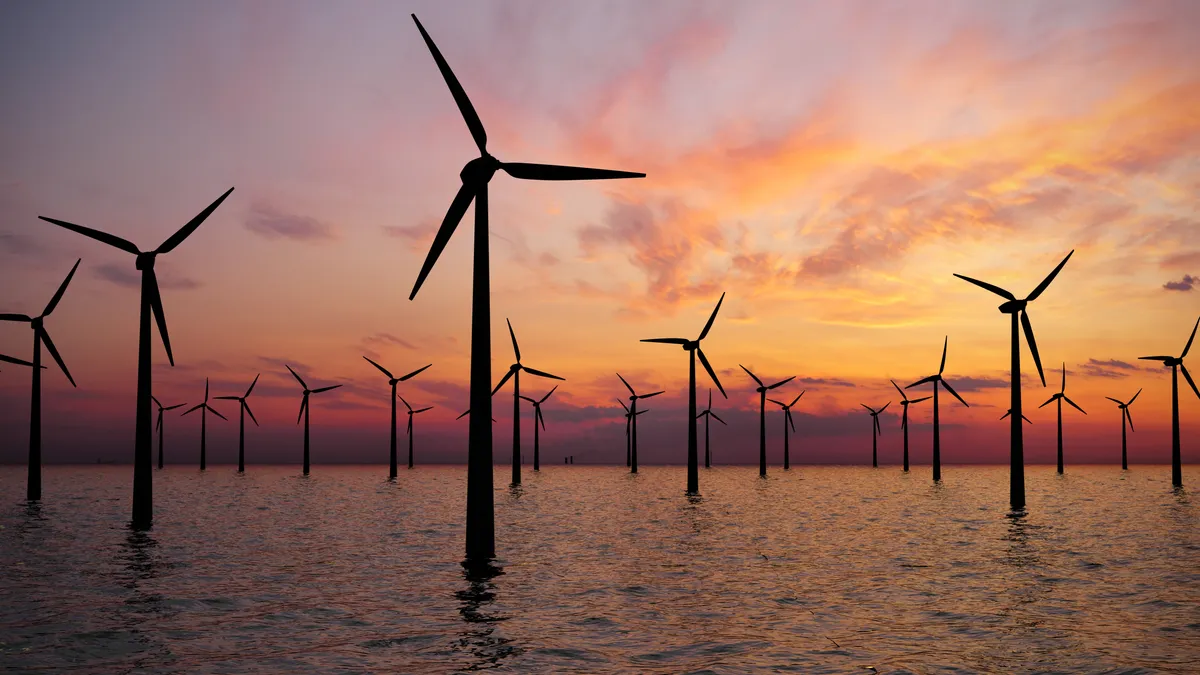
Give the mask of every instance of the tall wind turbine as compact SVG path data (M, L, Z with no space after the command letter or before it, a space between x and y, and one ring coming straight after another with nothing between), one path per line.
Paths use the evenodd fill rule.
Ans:
M158 458L158 469L163 469L164 465L164 450L163 452L164 429L163 420L165 411L176 409L187 404L183 403L164 407L156 398L152 396L152 400L158 408L157 419L155 428L158 432L159 449Z
M244 473L245 469L244 454L244 424L245 416L248 412L252 420L256 426L260 426L248 405L247 400L251 393L260 375L256 375L254 379L243 396L220 396L215 398L221 400L235 400L239 402L240 415L239 424L239 444L238 467L238 473Z
M303 395L297 421L298 424L302 416L304 422L303 475L307 476L310 472L310 442L309 431L310 427L309 418L309 395L329 391L341 387L341 384L328 386L310 390L302 379L287 363L285 366L293 376L301 385L303 389Z
M689 389L688 436L688 467L687 494L698 494L698 462L696 421L697 417L695 363L698 354L701 363L724 397L728 398L715 373L700 347L700 342L706 337L712 326L722 303L725 294L723 293L700 335L694 341L683 338L665 338L643 339L642 342L673 344L680 345L689 355Z
M1122 469L1128 471L1126 435L1126 421L1128 421L1128 426L1130 431L1134 431L1134 427L1129 409L1132 404L1140 394L1141 390L1140 388L1136 394L1127 402L1123 402L1117 399L1110 397L1105 397L1109 400L1117 404L1122 413Z
M1057 473L1062 474L1064 469L1063 452L1062 415L1062 402L1065 401L1070 405L1086 415L1085 411L1067 397L1065 395L1065 380L1066 372L1064 361L1062 372L1062 387L1059 393L1055 394L1038 408L1044 407L1052 402L1057 401L1057 424L1058 428L1057 447Z
M759 385L756 389L760 396L760 477L766 477L767 473L766 467L765 418L765 411L766 395L767 391L777 388L792 380L796 376L792 376L768 386L763 383L756 375L740 364L738 365Z
M29 449L27 475L27 501L41 500L41 346L44 342L50 354L74 388L76 385L44 326L44 319L51 314L61 299L81 260L78 260L72 268L40 315L33 317L21 314L0 314L0 321L26 322L31 324L34 336L30 417Z
M207 412L211 412L227 422L226 418L208 404L209 396L209 381L206 377L205 393L203 402L191 408L183 413L183 416L200 409L202 415L200 454L200 470L206 470L206 418Z
M864 408L868 410L872 418L872 439L873 443L872 456L872 464L873 468L878 468L877 457L877 439L881 434L881 427L877 416L882 413L890 405L890 401L881 408L877 410L860 403Z
M902 409L903 454L903 472L909 472L909 453L908 430L908 406L931 398L930 396L909 400L906 396L903 390L896 384L894 380L890 381L902 397L901 405Z
M546 429L540 406L556 391L558 384L551 390L540 399L535 399L522 395L521 398L531 403L534 409L534 471L540 471L539 426L539 422L542 430Z
M564 378L522 365L519 347L511 323L506 318L515 356L515 361L501 380L491 392L489 397L499 391L510 378L514 380L513 427L512 484L517 485L521 484L520 427L520 373L523 371L535 376L563 381Z
M413 432L413 419L414 415L425 412L433 408L430 406L414 410L403 397L399 397L407 410L408 417L407 426L407 433L409 440L408 467L410 470L414 467Z
M630 393L629 399L630 403L627 411L629 415L628 419L632 422L632 432L630 435L631 442L629 446L630 461L631 473L637 473L638 462L637 461L637 402L640 399L650 398L664 393L664 391L659 391L643 395L638 395L628 382L619 374L619 373L615 373Z
M783 466L784 470L790 470L789 431L789 424L792 433L796 431L794 421L792 417L791 410L798 402L805 392L803 391L795 397L791 403L785 404L781 401L773 399L768 399L773 403L781 407L784 417L783 421L784 455L784 462Z
M947 356L948 340L948 335L944 341L943 353L940 364L938 373L922 379L909 385L906 389L933 382L933 481L941 480L939 402L938 396L939 384L943 387L966 407L970 407L943 378L943 374ZM905 427L905 435L907 438L907 431Z
M705 468L711 468L711 456L709 440L709 418L714 419L723 425L728 426L716 413L712 411L712 395L710 388L707 408L699 413L697 417L705 417Z
M640 173L551 165L501 162L487 152L487 133L463 88L429 35L414 15L414 20L441 73L480 152L480 157L468 162L460 174L462 185L450 206L430 249L410 296L414 298L472 202L475 202L475 215L473 268L470 409L477 411L469 425L466 548L467 558L474 561L494 557L494 511L493 507L491 407L490 296L488 224L488 184L498 169L517 179L546 180L583 180L645 177Z
M1011 410L1016 411L1010 424L1010 505L1015 510L1024 508L1025 501L1023 446L1023 431L1020 421L1022 408L1020 383L1020 336L1018 328L1018 317L1044 388L1045 380L1031 324L1027 312L1027 304L1037 299L1047 288L1073 254L1072 250L1045 279L1025 299L1019 300L1010 292L992 284L958 274L953 275L1005 298L1006 302L999 306L1000 313L1011 314Z
M1196 335L1197 330L1200 326L1199 318L1183 351L1179 357L1165 356L1158 356L1138 357L1143 360L1150 360L1161 361L1164 366L1171 368L1172 374L1172 484L1176 487L1182 487L1182 476L1180 442L1178 382L1178 374L1180 370L1199 399L1200 391L1182 361L1186 356Z
M154 316L169 362L174 365L166 324L164 310L154 267L156 256L172 251L198 228L232 192L232 187L153 251L143 252L133 243L110 234L64 221L38 216L43 220L87 236L136 256L136 268L142 272L139 327L138 378L136 404L134 475L132 525L135 529L149 529L153 518L152 435L150 415L152 380L150 349L150 315Z
M362 357L388 377L391 388L391 411L389 479L395 479L397 475L397 444L396 417L397 384L408 380L430 367L432 363L398 378L394 376L386 369L376 362L367 357ZM411 454L410 454L409 468L412 469Z

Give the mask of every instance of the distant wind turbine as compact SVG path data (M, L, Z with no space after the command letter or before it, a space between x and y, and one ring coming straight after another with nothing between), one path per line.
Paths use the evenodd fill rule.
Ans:
M235 400L239 402L240 417L239 422L239 444L238 467L238 473L244 473L245 469L244 452L244 424L245 416L248 412L252 420L257 427L258 425L257 421L248 405L247 399L250 395L259 378L258 374L254 379L243 396L220 396L215 398L221 400Z
M1057 473L1062 474L1064 470L1063 445L1062 420L1062 402L1065 401L1070 405L1086 415L1085 411L1067 397L1065 395L1065 384L1066 372L1064 361L1062 372L1062 387L1059 393L1055 394L1038 408L1044 407L1052 402L1057 402L1057 425L1058 429L1057 446Z
M627 457L629 460L627 464L630 468L631 472L635 474L638 472L638 465L636 449L636 417L649 411L650 410L633 410L618 398L618 402L625 411L624 416L626 420L626 428L625 432L627 443Z
M688 435L688 467L687 494L698 494L698 457L696 419L697 418L695 365L697 355L704 368L725 398L727 397L715 373L700 347L701 341L706 337L712 326L725 296L723 292L721 297L700 334L694 341L683 338L665 338L643 339L642 342L673 344L682 346L683 350L689 353L689 390Z
M519 485L521 481L520 408L520 373L523 371L535 376L562 381L564 378L522 365L519 347L511 323L506 319L514 350L515 362L510 367L508 371L492 391L489 397L499 391L511 377L514 383L513 428L512 485Z
M1172 484L1176 487L1182 487L1182 470L1180 444L1178 374L1180 370L1198 398L1200 398L1200 391L1182 361L1186 356L1196 335L1197 330L1200 326L1199 318L1190 337L1179 357L1165 356L1156 356L1138 357L1143 360L1153 360L1162 362L1164 366L1171 368L1172 374Z
M150 528L153 517L152 434L150 415L152 384L150 329L150 317L152 312L169 361L174 366L160 292L154 268L157 256L172 251L199 227L232 192L232 187L153 251L143 252L134 244L124 239L93 229L64 221L38 216L43 220L97 240L137 256L135 266L142 272L139 327L138 378L136 401L134 476L132 526L136 529Z
M877 439L881 434L881 426L878 419L878 415L882 413L890 405L890 401L881 408L877 410L860 403L864 408L868 410L872 418L872 439L873 443L872 456L872 467L878 468L877 457Z
M539 422L542 430L546 429L540 406L556 391L558 384L540 399L536 400L532 398L522 395L521 398L532 403L534 410L534 471L540 471L539 426Z
M289 365L285 364L285 366L293 376L301 385L303 389L302 401L298 415L297 424L303 417L304 425L303 468L303 475L307 476L310 472L310 438L309 434L310 426L309 412L310 408L309 401L310 395L329 391L341 387L341 384L328 386L310 390L303 380Z
M414 15L413 19L436 63L467 125L481 155L470 161L459 174L462 183L436 235L410 295L410 300L414 298L473 200L475 204L473 271L470 407L480 413L469 424L466 548L467 559L479 560L493 557L495 552L492 468L492 430L487 421L491 418L490 281L489 265L488 184L498 169L517 179L548 180L583 180L645 177L640 173L550 165L501 162L488 153L486 132L465 91L429 35Z
M709 418L714 419L723 425L728 426L716 413L712 411L712 394L710 388L707 408L699 413L697 417L705 417L705 468L711 468L711 457L709 439ZM785 463L786 461L786 450L785 452Z
M910 400L906 396L903 390L896 384L894 380L890 381L902 397L901 405L902 409L903 454L903 472L909 472L909 453L908 430L908 406L917 403L927 400L932 397L928 396Z
M784 470L790 470L789 431L789 424L792 433L796 431L794 422L791 412L791 408L795 406L806 391L803 391L795 397L791 403L785 404L781 401L773 399L767 399L771 402L781 407L784 414L783 435L784 441L783 466Z
M758 385L756 390L760 397L760 477L766 477L767 473L766 464L766 441L765 404L767 399L766 393L791 381L796 376L792 376L768 386L763 383L756 375L740 364L739 365ZM785 420L785 443L786 441L786 418Z
M209 396L209 381L206 377L205 391L204 398L202 402L182 413L182 415L186 415L197 410L201 410L202 416L200 452L200 470L206 470L206 418L207 412L211 412L222 419L228 421L225 417L208 404Z
M163 445L164 433L163 424L164 412L182 407L187 403L183 403L164 407L156 398L152 396L152 400L158 408L157 420L155 428L158 432L159 449L158 458L158 469L163 469L164 463L164 456Z
M992 284L958 274L953 275L1007 299L999 308L1000 313L1011 314L1011 410L1016 411L1010 424L1010 505L1015 510L1025 508L1023 444L1023 430L1018 418L1022 417L1020 369L1020 334L1018 328L1018 318L1044 388L1045 380L1031 324L1027 312L1027 304L1037 299L1047 288L1073 254L1072 250L1058 265L1025 299L1019 300L1010 292Z
M965 406L970 407L943 378L943 374L947 356L948 340L948 335L944 341L943 353L938 373L927 377L905 387L910 388L929 383L933 383L933 481L941 481L939 401L938 397L939 383L944 388ZM907 438L907 428L905 434Z
M629 399L630 404L627 410L630 414L629 418L632 423L632 432L630 436L631 441L630 446L630 465L632 473L637 473L638 469L637 453L638 449L637 442L637 422L636 417L638 400L650 398L664 393L664 391L658 391L651 393L642 395L638 395L629 383L619 374L619 373L615 373L630 393Z
M29 448L27 474L27 501L41 500L41 369L41 347L44 342L47 349L72 386L76 385L44 326L44 319L52 313L63 296L65 291L81 261L78 259L40 315L33 317L21 314L0 314L0 321L26 322L30 324L34 334L30 418Z
M1110 397L1105 397L1109 400L1117 404L1122 413L1122 470L1128 470L1126 435L1126 421L1128 421L1128 427L1130 431L1134 431L1134 427L1129 409L1132 404L1140 394L1141 390L1140 388L1136 394L1127 402L1123 402L1117 399Z
M408 416L407 427L407 433L409 440L408 468L412 469L414 465L414 452L413 448L414 442L413 438L414 434L413 429L413 417L417 414L425 412L433 408L430 406L414 410L403 397L399 397L402 402L406 407Z
M386 369L368 357L362 357L388 377L391 388L391 411L389 479L395 479L397 475L397 443L396 416L397 384L408 380L432 366L432 363L398 378L394 376ZM410 454L409 469L413 468Z

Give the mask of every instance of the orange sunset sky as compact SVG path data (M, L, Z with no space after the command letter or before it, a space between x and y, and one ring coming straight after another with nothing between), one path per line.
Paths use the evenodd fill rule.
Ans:
M313 461L386 462L388 385L363 354L398 373L435 364L400 390L414 406L436 406L417 421L418 462L464 461L469 350L470 213L414 302L407 299L421 261L476 148L409 14L418 14L475 103L497 158L645 171L645 180L561 184L518 181L501 174L491 184L493 367L497 380L513 359L503 319L513 320L526 364L568 379L545 405L544 461L623 462L624 440L617 371L643 390L666 389L639 421L643 463L685 462L687 356L639 338L697 335L721 292L728 294L705 348L730 397L714 405L731 427L713 430L718 463L757 461L757 395L739 363L772 380L798 376L778 396L807 392L797 408L793 462L870 462L870 419L858 405L893 403L882 419L881 462L900 461L899 399L888 378L905 385L937 370L943 336L950 337L946 377L972 408L942 398L945 462L1007 462L1008 318L996 311L1001 299L951 276L954 271L996 283L1024 298L1070 249L1075 256L1030 311L1049 384L1044 390L1023 347L1029 462L1054 461L1054 407L1035 408L1054 393L1065 360L1069 396L1089 412L1064 411L1068 463L1119 462L1120 416L1106 396L1126 399L1145 388L1132 410L1131 462L1170 461L1170 372L1137 356L1180 353L1200 308L1200 54L1200 3L1186 2L416 2L6 3L0 15L0 312L39 313L78 256L84 262L47 327L80 387L73 390L47 357L43 408L46 463L132 458L138 295L133 257L36 219L41 214L103 229L152 249L230 186L237 190L191 238L157 263L176 366L171 368L155 335L155 392L164 403L198 403L208 376L215 395L238 394L261 372L251 405L263 428L247 430L248 462L299 462L298 388L282 365L291 363L312 385L345 384L313 399ZM0 462L24 462L28 429L29 371L0 367ZM168 418L168 462L196 461L199 418ZM1184 384L1180 391L1184 463L1200 461L1200 402ZM236 458L236 406L216 404L232 421L209 420L209 461ZM497 462L510 457L512 399L507 392L495 398ZM0 353L29 359L33 333L23 324L0 324ZM913 461L928 463L931 407L913 407ZM780 412L768 410L769 459L781 462ZM524 376L523 393L540 396L551 385ZM533 456L529 409L525 406L526 459Z

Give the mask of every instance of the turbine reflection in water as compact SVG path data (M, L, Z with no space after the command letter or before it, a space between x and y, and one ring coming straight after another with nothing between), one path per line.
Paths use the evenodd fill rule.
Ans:
M458 649L469 654L475 662L464 669L469 671L495 668L506 658L521 653L513 643L513 639L503 636L497 624L510 618L491 611L495 600L496 578L504 574L503 567L490 561L478 562L467 560L462 563L463 577L468 584L464 590L456 592L455 596L459 602L459 613L466 625L455 643ZM520 486L511 486L516 490L520 491Z

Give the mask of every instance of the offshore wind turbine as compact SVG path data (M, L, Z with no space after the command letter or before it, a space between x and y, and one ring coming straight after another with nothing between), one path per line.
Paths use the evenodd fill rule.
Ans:
M638 467L636 449L636 417L649 411L650 410L633 410L618 398L618 402L625 411L624 416L626 420L626 428L625 432L627 443L627 464L630 468L632 473L638 473Z
M1011 315L1011 386L1010 409L1016 412L1010 424L1010 504L1013 510L1024 509L1025 503L1024 472L1022 414L1020 370L1020 334L1018 328L1018 318L1044 388L1045 380L1031 324L1027 312L1027 305L1043 293L1073 254L1073 249L1044 280L1026 298L1019 300L1010 292L992 284L958 274L953 275L1005 298L1006 302L999 306L999 312Z
M760 396L760 477L766 477L767 473L766 466L766 449L765 436L766 432L765 413L766 393L770 390L777 388L791 381L796 376L792 376L768 386L763 383L758 377L744 366L740 364L738 365L759 385L756 389ZM786 437L786 419L785 421L785 439Z
M938 373L927 377L911 384L907 388L915 387L922 384L933 383L933 481L941 481L939 402L938 396L939 384L943 387L966 407L970 407L943 378L943 374L947 356L948 336L944 340L943 352ZM905 435L907 438L907 430L905 426Z
M551 390L540 399L536 400L532 398L522 395L521 398L532 403L534 410L534 471L540 471L539 432L539 422L543 430L546 428L540 406L556 391L558 384Z
M908 406L917 403L927 400L933 397L929 396L908 400L903 390L893 380L890 381L902 397L901 405L902 409L903 456L903 472L909 472L909 453L908 430Z
M468 162L460 174L462 185L451 204L437 233L410 295L412 301L473 201L475 222L473 242L470 408L479 412L469 421L466 551L469 560L489 559L495 555L492 464L491 398L490 287L488 208L488 184L498 169L517 179L542 180L583 180L645 177L640 173L551 165L501 162L488 153L486 131L466 93L439 50L414 14L413 18L448 87L480 153L479 157Z
M158 469L163 469L164 465L164 453L163 449L164 429L163 420L165 411L176 409L187 404L183 403L165 407L152 395L152 400L158 408L157 420L155 428L158 432L159 449L158 458Z
M688 436L688 463L687 494L699 494L698 482L697 421L695 364L697 356L708 374L724 397L728 398L711 366L700 347L701 341L706 337L714 322L725 295L723 292L721 297L700 334L694 341L683 338L665 338L643 339L642 342L673 344L680 345L689 355L689 389Z
M44 326L44 319L52 313L61 299L81 261L79 258L39 316L33 317L21 314L0 314L0 321L26 322L30 324L34 334L32 369L29 446L27 476L27 501L41 500L41 369L41 347L44 342L47 349L72 386L76 385Z
M227 422L226 418L208 404L209 396L209 381L206 377L205 392L203 401L181 414L186 415L199 409L202 414L200 453L200 470L206 470L206 418L207 412L211 412Z
M408 380L430 367L431 363L417 370L397 378L381 365L367 357L362 357L388 377L391 388L391 398L390 456L389 465L389 479L395 479L397 475L397 447L396 414L397 384ZM409 469L412 469L411 455L410 451Z
M632 432L630 436L631 441L628 448L630 457L630 461L629 465L632 473L637 473L638 468L637 455L637 400L649 398L665 393L663 391L659 391L643 395L638 395L628 382L619 374L619 373L615 373L630 393L629 399L631 403L627 409L632 425Z
M563 381L564 378L525 366L521 362L521 356L518 344L511 323L506 318L515 356L515 361L505 375L491 392L489 398L501 389L511 377L514 383L513 396L513 444L512 467L512 484L517 485L521 484L520 427L520 373L523 371L535 376Z
M139 323L138 378L136 405L133 501L131 525L136 529L146 529L150 527L153 517L152 449L150 411L152 387L150 328L150 316L153 315L170 364L174 364L160 291L154 269L156 256L171 252L197 229L228 196L234 189L230 189L222 195L153 251L141 251L135 244L116 236L83 226L42 216L40 219L97 240L136 256L135 266L141 273L141 289Z
M767 399L771 402L781 407L784 414L783 424L784 452L784 461L783 466L784 470L790 470L789 431L789 424L792 433L796 431L794 421L791 414L791 408L795 406L806 391L803 391L795 397L791 403L785 404L781 401L773 399Z
M303 418L304 424L303 467L303 475L307 476L310 472L310 443L309 430L310 426L309 419L309 395L329 391L341 387L341 384L328 386L310 390L303 380L289 365L285 364L285 366L293 376L301 385L303 389L302 402L299 411L297 423Z
M877 439L881 434L881 427L877 416L882 413L890 405L890 401L881 408L877 410L860 403L864 408L868 410L872 418L872 439L873 443L872 452L872 464L873 468L878 468L877 457Z
M709 439L709 418L714 419L723 425L728 426L716 413L712 411L712 394L710 388L709 395L708 405L705 410L700 412L697 417L705 417L705 468L711 468L711 457ZM785 450L785 466L786 464L786 448Z
M1132 404L1140 394L1141 390L1140 388L1136 394L1127 402L1123 402L1117 399L1110 397L1105 397L1109 400L1114 402L1122 412L1122 469L1128 471L1126 435L1126 421L1128 421L1128 426L1130 431L1134 431L1134 427L1129 409Z
M409 440L408 467L410 470L414 467L413 432L413 419L414 415L425 412L433 408L430 406L414 410L403 397L399 397L407 410L408 417L407 428L407 433Z
M1057 473L1062 474L1064 469L1063 450L1062 415L1062 402L1065 401L1070 405L1086 415L1085 411L1067 397L1065 395L1065 382L1066 372L1064 361L1062 372L1062 386L1059 393L1055 394L1038 408L1044 407L1052 402L1057 401L1057 425L1058 429L1057 444Z
M239 402L240 417L239 422L239 443L238 466L238 473L244 473L245 469L244 454L244 424L245 416L248 412L252 420L256 426L259 426L246 400L250 395L260 375L256 375L254 379L243 396L220 396L215 398L221 400L235 400Z
M1171 368L1172 374L1172 484L1176 487L1182 487L1182 476L1180 442L1178 380L1180 370L1198 398L1200 398L1200 391L1182 361L1186 356L1196 335L1197 330L1200 326L1200 319L1198 319L1191 335L1179 357L1165 356L1156 356L1138 357L1142 360L1153 360L1162 362L1164 366Z

